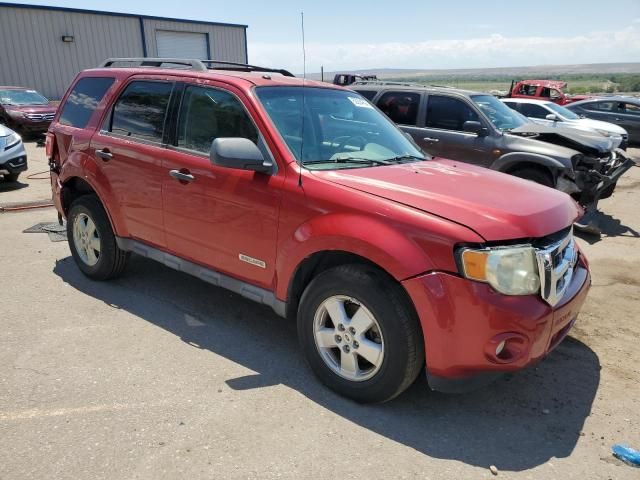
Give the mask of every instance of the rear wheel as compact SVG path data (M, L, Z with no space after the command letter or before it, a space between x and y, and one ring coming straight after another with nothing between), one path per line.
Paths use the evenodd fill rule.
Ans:
M523 167L509 172L510 174L515 176L521 178L532 181L539 184L552 188L554 188L554 184L552 175L548 172L541 169L529 167Z
M67 226L67 235L72 255L76 263L82 272L89 277L96 280L104 280L116 277L121 274L125 267L129 254L118 247L107 215L99 200L93 195L86 195L80 197L73 202L69 211Z
M298 333L300 342L309 365L322 382L340 394L360 402L383 402L391 399L411 385L424 365L424 354L423 341L417 316L400 286L381 272L371 267L359 265L348 265L334 268L323 272L310 283L302 297L298 314Z

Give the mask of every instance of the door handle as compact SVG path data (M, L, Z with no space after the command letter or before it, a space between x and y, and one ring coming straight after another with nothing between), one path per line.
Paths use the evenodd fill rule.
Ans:
M112 159L113 155L109 150L105 148L106 149L98 149L95 151L96 155L104 161L108 161Z
M179 182L184 182L189 183L195 180L195 177L189 173L187 173L177 170L171 170L169 173L170 176L175 179L181 181Z
M424 137L423 140L424 142L429 143L438 143L439 141L439 139L431 137Z

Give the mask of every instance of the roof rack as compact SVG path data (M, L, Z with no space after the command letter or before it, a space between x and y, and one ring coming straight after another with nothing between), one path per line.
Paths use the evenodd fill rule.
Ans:
M257 72L278 73L284 76L292 77L296 76L287 70L283 69L276 69L240 63L226 61L214 60L201 60L203 64L223 65L221 67L215 66L207 67L210 68L220 70L229 70L238 71Z
M100 64L98 68L107 68L112 67L116 63L137 64L142 67L160 67L164 64L178 65L188 67L192 70L197 71L206 71L210 69L235 71L279 73L284 76L293 77L295 76L288 71L283 69L275 69L240 63L218 60L209 60L170 58L140 57L135 57L131 58L109 58Z
M349 85L369 85L373 86L378 85L401 86L412 87L416 87L427 88L431 87L436 88L440 88L455 89L455 87L446 85L423 84L417 83L406 82L392 81L376 80L370 81L364 81L358 80Z
M99 65L99 68L106 68L113 67L113 63L119 63L140 64L137 66L148 67L160 67L164 64L170 64L188 66L193 70L198 71L206 71L207 69L206 65L201 61L196 59L162 58L138 57L133 57L131 58L110 58L106 60Z
M424 85L415 83L390 81L376 80L367 81L365 80L358 80L349 85L368 85L372 86L377 85L405 86L410 87L424 87Z

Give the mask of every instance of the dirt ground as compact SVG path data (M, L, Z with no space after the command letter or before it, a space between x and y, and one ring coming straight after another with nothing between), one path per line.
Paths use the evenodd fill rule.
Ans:
M82 276L71 259L66 242L51 242L45 233L21 233L36 223L56 221L53 208L0 215L0 479L133 479L188 478L252 479L256 478L493 479L489 466L496 465L499 479L638 479L640 471L611 457L611 446L620 441L640 450L640 233L640 168L634 167L621 181L613 197L600 203L605 236L580 240L592 265L593 287L571 336L537 367L503 378L490 386L469 394L452 396L429 392L423 378L397 399L384 405L362 406L339 397L321 386L305 365L297 344L295 327L266 308L137 256L123 277L113 282L95 283ZM0 186L0 206L49 200L48 181L27 179L27 175L47 169L43 151L30 144L30 169L20 186Z

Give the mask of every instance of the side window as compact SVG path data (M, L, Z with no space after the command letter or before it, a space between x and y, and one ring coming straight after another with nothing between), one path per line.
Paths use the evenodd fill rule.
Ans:
M59 120L60 124L81 128L86 126L95 110L107 91L114 82L114 78L106 77L86 77L79 80L73 88L62 107L61 113Z
M375 91L370 91L358 90L357 92L365 98L369 100L372 100L375 96L377 92Z
M610 102L597 102L586 104L582 107L588 110L599 111L610 112L614 110L614 108L615 102L608 101Z
M551 96L551 89L546 87L543 87L541 90L540 96L546 98L552 97Z
M519 89L518 92L519 94L523 95L532 96L536 96L537 86L526 84L522 84Z
M420 100L420 95L416 93L406 92L386 92L378 101L378 106L382 112L386 114L394 123L405 125L416 125L418 111Z
M507 106L513 110L518 111L520 111L520 107L519 103L514 102L504 101L503 103Z
M537 118L540 119L544 119L550 113L546 109L539 105L524 103L520 105L520 112L527 117Z
M450 130L463 131L463 124L467 121L479 121L479 116L471 107L461 100L450 97L435 95L430 95L428 100L426 124L426 127Z
M134 81L128 85L115 104L112 115L110 131L121 135L157 142L161 142L163 137L164 125L167 108L173 87L173 83L152 81Z
M633 104L629 103L625 103L623 108L621 108L621 112L627 114L638 116L640 116L640 106Z
M204 153L208 153L214 139L221 137L238 137L247 138L257 145L258 139L258 131L241 103L235 96L227 92L211 88L192 86L188 86L185 91L182 101L179 116L177 146Z

